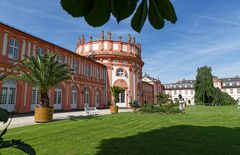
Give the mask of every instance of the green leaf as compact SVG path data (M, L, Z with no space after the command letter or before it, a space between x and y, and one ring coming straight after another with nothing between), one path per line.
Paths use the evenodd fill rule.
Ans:
M0 122L2 122L6 123L8 121L9 115L8 111L6 109L0 108Z
M88 24L94 27L102 26L104 24L110 19L111 11L111 0L95 0L93 7L89 14L85 16L84 17Z
M169 0L155 0L156 3L158 7L159 13L160 11L164 19L165 18L167 20L173 22L171 23L175 23L177 20L176 13L172 4Z
M137 5L138 0L111 0L112 12L113 16L115 16L117 20L118 24L121 20L123 20L130 16L134 11Z
M141 4L138 6L137 10L134 15L131 21L131 25L134 30L140 33L143 26L145 22L147 15L148 8L147 5L147 0L142 0Z
M160 0L150 0L149 8L148 17L150 24L156 29L160 29L164 27L164 18L163 18L158 6L158 1Z
M91 11L95 0L61 0L61 4L62 8L74 17L81 17L86 15Z

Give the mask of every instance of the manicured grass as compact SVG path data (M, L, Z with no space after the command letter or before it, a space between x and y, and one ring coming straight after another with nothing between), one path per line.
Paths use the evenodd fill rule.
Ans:
M20 139L29 144L34 148L38 155L76 155L81 154L114 155L128 155L169 154L192 154L190 155L203 154L215 155L224 154L240 154L240 110L233 106L213 107L194 106L188 107L185 114L168 115L150 114L125 113L80 119L74 119L24 127L12 129L5 136L6 140L11 138ZM12 148L10 149L4 149L0 150L3 155L7 154L12 155L24 153Z

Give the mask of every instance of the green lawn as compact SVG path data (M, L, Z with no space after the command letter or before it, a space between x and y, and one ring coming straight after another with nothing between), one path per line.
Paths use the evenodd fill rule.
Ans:
M168 115L150 114L125 113L80 119L75 119L62 121L58 121L50 123L12 129L5 135L6 140L11 138L20 139L29 144L34 148L38 155L74 155L83 154L90 155L94 154L101 155L125 155L172 154L189 154L193 155L200 154L208 154L212 155L227 154L240 154L240 110L233 106L213 107L194 106L188 107L185 114ZM16 149L10 149L4 149L0 150L2 155L8 154L11 155L24 154Z

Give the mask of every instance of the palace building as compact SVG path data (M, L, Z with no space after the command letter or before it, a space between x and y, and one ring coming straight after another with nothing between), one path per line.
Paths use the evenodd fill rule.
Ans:
M57 60L68 64L73 70L74 74L71 80L65 81L56 86L49 91L50 105L54 107L55 110L71 110L76 109L81 110L85 107L92 106L99 108L107 108L109 102L112 102L112 96L110 90L110 86L119 86L123 88L117 100L117 105L121 107L129 107L129 102L133 99L138 101L141 105L145 103L153 103L157 101L154 98L157 92L162 92L163 88L160 81L152 79L148 80L142 80L142 68L144 63L141 57L141 45L136 43L135 38L130 35L125 43L120 36L118 40L112 40L110 31L105 37L104 32L101 32L99 40L93 40L91 36L88 41L83 35L77 42L76 51L71 51L61 47L18 29L3 23L0 23L0 73L7 72L13 74L18 74L19 72L10 67L15 63L22 61L25 55L28 56L36 56L37 53L43 55L48 52L56 52L58 55ZM5 80L0 81L0 107L7 109L9 111L13 111L17 113L27 113L33 111L38 101L38 89L23 81Z
M186 80L184 79L174 83L163 84L165 89L165 93L169 94L171 98L173 101L179 98L178 96L181 94L186 103L190 105L194 105L195 104L194 97L195 92L194 89L194 84L195 80ZM238 76L226 78L219 78L215 76L213 78L213 83L214 87L221 89L224 92L226 92L232 97L239 102L240 100L240 77Z

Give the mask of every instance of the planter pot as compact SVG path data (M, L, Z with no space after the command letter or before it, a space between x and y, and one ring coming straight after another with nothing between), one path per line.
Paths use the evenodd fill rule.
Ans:
M110 106L110 111L112 114L117 113L118 113L118 106Z
M53 117L53 108L47 107L49 108L45 107L39 107L41 108L37 107L39 108L35 108L35 122L42 123L52 121Z
M133 107L133 112L137 112L138 110L138 108L137 107Z

